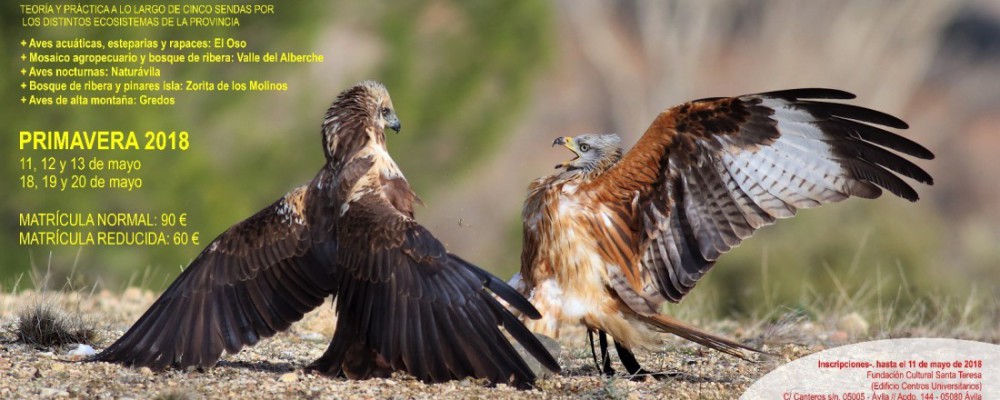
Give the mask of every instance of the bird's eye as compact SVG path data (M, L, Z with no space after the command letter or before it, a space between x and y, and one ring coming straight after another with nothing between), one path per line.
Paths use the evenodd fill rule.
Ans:
M381 109L381 115L384 117L388 117L390 113L391 110L389 108L385 107Z
M579 149L583 152L588 152L590 149L591 148L589 144L583 143L584 144L580 144Z

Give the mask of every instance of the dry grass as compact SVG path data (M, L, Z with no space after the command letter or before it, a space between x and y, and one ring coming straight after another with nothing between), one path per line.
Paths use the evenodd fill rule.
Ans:
M775 357L759 356L757 362L746 362L670 337L659 351L635 351L646 370L681 372L687 379L636 382L628 379L614 354L616 377L600 376L582 334L564 339L559 360L564 373L538 380L538 390L518 391L508 387L488 388L475 379L428 386L400 373L391 379L354 382L301 374L302 368L321 355L334 331L335 317L329 303L310 313L291 329L239 353L225 356L216 367L206 371L169 371L157 374L145 368L131 369L107 363L71 363L67 354L72 343L91 342L99 349L107 346L144 312L157 296L145 284L153 280L148 272L132 281L147 288L129 287L121 291L97 290L97 285L74 285L82 279L71 273L58 290L46 289L56 286L48 269L31 274L31 286L39 289L18 290L20 279L9 294L0 294L0 375L11 378L0 383L0 398L64 396L86 398L131 397L173 399L240 397L245 398L539 398L622 398L735 399L761 376L792 360L831 347L868 340L901 337L946 337L993 342L1000 342L1000 307L995 297L974 290L960 295L918 292L903 267L864 269L859 261L867 242L862 238L850 265L824 268L834 290L819 290L813 282L798 282L803 292L797 304L782 303L767 295L781 276L771 276L766 252L761 266L763 301L746 314L718 318L714 311L723 294L711 289L695 291L683 304L666 307L665 312L707 329L773 353Z
M619 375L611 379L598 374L587 347L566 347L559 357L564 374L539 380L537 390L519 391L509 387L489 388L474 379L428 386L400 373L391 379L357 382L302 374L301 368L321 355L327 344L334 320L329 303L308 315L291 329L237 354L225 356L216 367L206 371L168 371L156 374L146 369L131 369L112 364L66 362L70 346L56 346L43 350L11 340L15 337L13 329L0 330L0 374L9 378L0 383L0 398L17 398L60 395L84 398L221 398L230 397L253 398L433 398L437 399L466 398L653 398L670 396L674 398L730 398L746 389L756 379L780 364L775 361L750 363L714 352L707 352L687 343L672 340L659 352L638 351L640 362L650 370L683 372L693 376L704 377L703 381L659 381L635 382L625 378L623 368L616 364ZM25 292L0 295L0 326L11 327L18 325L18 314L12 305L42 297L48 298L57 313L61 307L75 307L81 316L97 322L95 347L103 348L124 332L154 299L153 293L133 288L120 295L105 290L92 294L69 292ZM785 354L780 360L789 360L815 350L797 345L774 349ZM731 335L733 321L709 326Z
M92 344L96 336L96 332L91 323L76 314L68 314L57 308L53 303L43 300L36 300L25 306L18 314L16 326L14 332L17 342L38 347L48 348L73 344Z
M206 371L169 371L161 373L103 363L70 363L66 354L70 346L56 342L43 349L16 341L26 314L18 309L21 304L46 305L28 308L65 316L71 308L73 318L94 322L93 339L97 348L105 347L118 337L156 298L152 292L132 287L120 294L105 290L97 292L64 291L28 291L0 295L0 354L0 374L10 378L0 383L0 398L59 396L90 398L133 397L171 399L217 398L384 398L622 398L733 399L768 372L792 360L831 347L871 339L890 337L941 336L996 342L998 338L997 305L978 295L963 299L926 297L904 310L896 309L878 278L871 285L858 288L844 287L829 296L818 295L798 308L776 305L761 306L759 313L739 319L705 320L697 310L710 302L691 302L678 309L678 313L700 326L774 353L774 357L759 356L758 362L747 362L670 338L660 351L636 351L639 360L647 370L685 373L687 379L634 381L627 378L614 355L617 376L609 378L599 375L588 347L579 342L567 342L558 358L564 370L561 375L538 380L538 390L518 391L508 387L488 388L474 379L429 386L399 373L391 379L356 382L302 374L301 369L324 351L335 321L330 303L311 313L291 329L239 353L225 356L216 367ZM879 304L879 298L885 298L881 308L870 308L866 304ZM64 330L73 331L74 325L69 323ZM907 293L902 286L896 296Z

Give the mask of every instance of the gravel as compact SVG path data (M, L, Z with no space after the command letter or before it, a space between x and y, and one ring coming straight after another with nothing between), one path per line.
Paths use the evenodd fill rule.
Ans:
M336 321L329 303L309 315L290 329L236 354L224 356L217 366L206 371L190 370L155 373L147 368L128 368L113 364L78 362L79 356L72 353L79 345L74 344L45 348L15 342L18 310L40 298L92 323L97 335L92 347L99 351L119 336L155 299L154 293L130 288L122 294L107 292L92 294L46 292L42 293L0 294L0 398L194 399L209 398L335 398L342 399L403 398L429 399L614 398L729 399L737 397L762 375L786 362L823 349L821 345L786 344L774 345L765 342L764 349L775 356L758 357L758 362L747 362L678 340L667 340L661 352L634 351L646 370L680 372L684 378L659 380L648 378L638 381L628 379L614 355L614 366L620 372L611 379L598 374L589 350L581 340L564 342L559 358L563 374L540 379L535 390L521 391L502 385L495 388L486 387L483 381L469 379L441 384L425 384L399 372L389 379L354 381L304 374L302 368L323 353ZM740 340L746 338L759 347L760 337L749 336L741 329L736 336L728 327L739 326L730 320L704 326ZM812 324L803 324L795 335L780 335L780 339L816 336Z

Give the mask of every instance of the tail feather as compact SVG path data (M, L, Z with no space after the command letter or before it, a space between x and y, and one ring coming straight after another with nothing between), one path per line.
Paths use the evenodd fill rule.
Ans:
M763 351L705 331L690 325L666 315L659 314L642 317L645 321L668 333L673 334L688 340L724 353L746 360L750 361L749 356L743 351L746 350L763 354L770 354Z

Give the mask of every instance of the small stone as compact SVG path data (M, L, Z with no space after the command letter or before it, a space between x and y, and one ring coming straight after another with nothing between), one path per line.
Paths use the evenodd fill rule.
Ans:
M279 377L279 381L288 383L289 382L295 382L299 379L298 378L297 374L293 372L289 372L284 374Z
M837 328L852 336L856 336L866 334L869 329L869 324L861 315L856 312L853 312L840 318L837 322Z
M97 354L93 347L85 344L77 344L73 350L69 351L67 355L72 359L76 360L91 356Z
M845 343L851 338L844 330L839 330L829 335L829 341L836 343Z
M151 376L153 375L153 371L148 367L140 367L138 371L140 375L145 376Z
M69 393L63 390L51 388L41 388L39 392L39 397L68 397Z
M307 332L300 335L300 339L307 341L314 342L323 342L327 340L325 336L319 333L315 332Z
M134 287L128 287L124 292L122 296L123 300L131 302L148 302L153 296L152 292L147 291Z
M56 362L51 365L51 371L56 372L60 372L65 371L66 367L65 364L64 364L60 362Z

